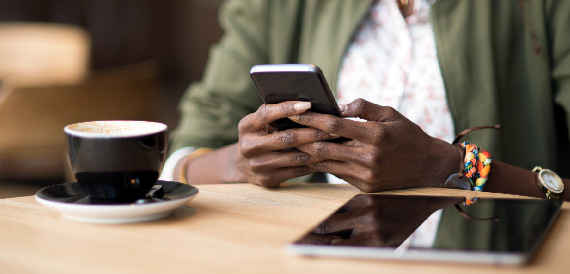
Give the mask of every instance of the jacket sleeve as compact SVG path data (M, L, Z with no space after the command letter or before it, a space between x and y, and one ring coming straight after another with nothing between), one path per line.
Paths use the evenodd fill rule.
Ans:
M268 6L270 1L260 0L232 0L223 4L220 10L220 23L224 31L224 35L218 44L211 48L202 80L190 86L179 103L179 109L181 116L177 128L171 133L170 152L188 146L218 148L238 141L237 126L241 118L255 111L262 102L249 75L249 71L253 65L267 62L267 34Z
M549 15L549 32L552 50L552 74L555 93L555 102L564 109L566 124L570 130L570 117L567 116L570 112L570 15L570 1L551 1L548 8Z

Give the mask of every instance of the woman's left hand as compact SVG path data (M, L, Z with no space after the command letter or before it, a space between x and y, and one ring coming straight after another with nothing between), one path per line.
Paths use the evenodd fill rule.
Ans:
M344 117L356 117L367 120L363 122L310 112L290 117L295 122L325 131L329 133L349 138L353 140L341 144L324 141L311 143L296 148L322 160L311 166L314 171L331 173L341 178L365 192L373 192L385 190L419 187L442 187L447 177L453 173L458 172L461 160L458 148L446 142L429 136L418 126L390 107L380 106L361 99L357 99L351 103L340 107Z

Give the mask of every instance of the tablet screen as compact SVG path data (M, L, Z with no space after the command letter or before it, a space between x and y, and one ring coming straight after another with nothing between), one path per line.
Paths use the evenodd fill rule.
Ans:
M417 260L503 264L522 264L528 262L553 223L560 209L562 202L557 200L526 199L502 199L480 198L473 205L464 205L465 197L412 196L401 195L358 194L288 248L293 252L306 255Z

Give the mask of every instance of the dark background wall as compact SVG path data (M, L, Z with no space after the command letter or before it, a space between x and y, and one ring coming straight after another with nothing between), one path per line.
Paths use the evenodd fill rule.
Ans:
M93 70L135 63L147 60L156 60L161 68L161 94L160 107L162 119L172 126L176 125L178 116L176 109L177 101L190 83L201 78L209 47L218 40L222 33L219 27L217 18L219 6L222 0L17 0L0 0L0 21L25 21L66 23L85 27L91 34L92 44L90 65Z

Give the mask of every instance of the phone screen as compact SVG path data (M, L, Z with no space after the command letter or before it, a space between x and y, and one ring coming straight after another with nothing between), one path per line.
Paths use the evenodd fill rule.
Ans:
M311 111L320 113L329 114L341 117L341 114L337 104L323 75L319 68L313 65L296 64L284 65L259 65L252 68L251 75L265 104L274 104L289 101L308 101L312 103ZM304 127L288 119L281 119L276 121L278 130L284 130L292 128Z

